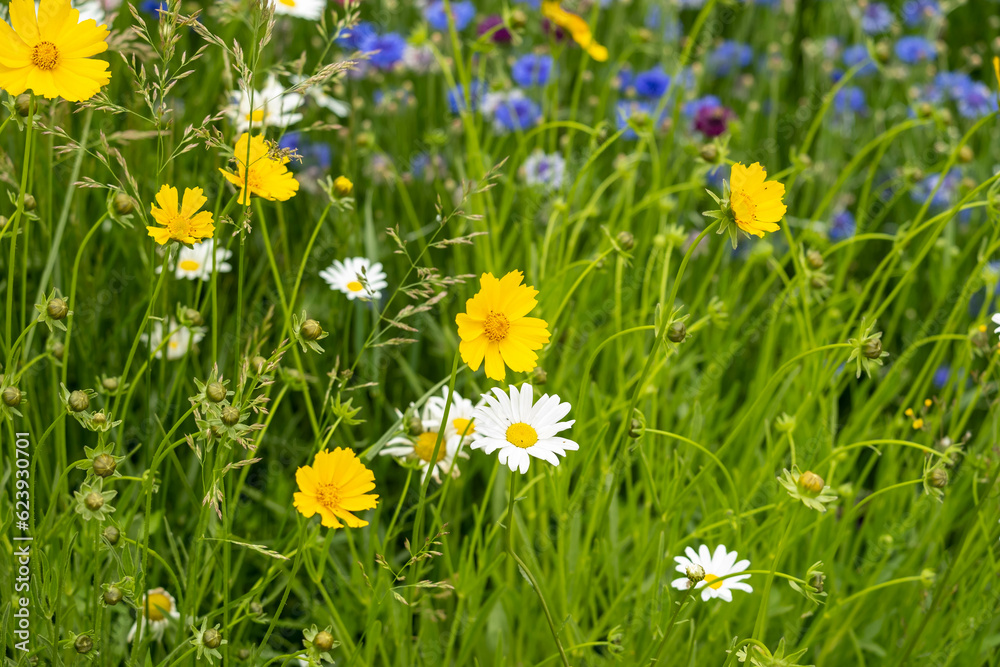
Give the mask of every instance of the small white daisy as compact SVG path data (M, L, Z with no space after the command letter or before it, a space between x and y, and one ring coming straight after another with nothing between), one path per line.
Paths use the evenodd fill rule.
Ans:
M525 161L520 169L526 185L552 191L559 190L562 186L564 181L566 164L564 158L559 153L547 154L540 150L535 150Z
M483 403L482 399L478 405L474 405L471 400L464 398L456 392L453 392L451 406L448 412L448 423L446 427L446 437L456 442L456 449L461 445L470 443L475 433L474 413ZM439 425L444 415L444 411L447 404L448 387L442 387L442 396L433 396L428 399L425 407L429 419L434 420Z
M746 570L751 563L747 559L737 561L737 551L727 552L725 545L719 545L713 554L706 545L701 545L698 552L688 546L685 551L687 556L676 556L675 560L677 564L676 571L687 576L672 581L671 585L677 590L688 590L691 586L690 576L703 576L704 578L695 584L695 589L700 589L703 602L716 597L728 601L732 601L732 590L753 591L752 587L743 581L750 578L750 574L737 576L718 581L721 577Z
M350 106L345 102L328 95L324 90L324 84L318 83L307 88L301 92L310 98L314 103L339 117L345 117L349 115L350 111ZM298 86L309 78L301 75L295 75L290 78L293 85Z
M303 115L295 112L304 102L301 94L287 92L272 74L267 80L263 89L253 93L253 109L251 109L250 94L246 91L234 91L231 95L232 102L226 110L227 115L235 124L238 132L245 132L250 129L252 120L253 130L258 131L266 127L287 127L301 120Z
M381 298L381 290L387 287L386 276L381 263L377 262L373 264L367 258L357 257L343 260L335 260L330 267L320 272L320 276L327 282L331 289L342 291L351 300L357 299L374 300Z
M174 360L184 357L187 353L191 345L200 342L204 337L205 333L199 326L192 329L179 325L172 317L167 326L167 331L170 336L164 349L158 349L163 341L164 327L162 322L156 320L152 324L150 334L143 333L141 339L148 344L151 348L156 350L155 357L161 359L165 351L167 360Z
M995 324L1000 325L1000 317L1000 313L997 313L992 316L991 321ZM1000 326L998 326L994 331L995 334L1000 334Z
M142 636L150 635L157 641L161 640L166 629L172 621L180 620L180 615L177 609L176 602L172 595L162 588L150 589L144 596L137 620L132 626L127 636L127 642L131 643L135 636L141 620Z
M447 387L444 387L444 397L430 397L420 412L419 417L423 431L415 437L407 434L402 434L392 438L379 454L415 460L423 472L422 481L430 471L435 482L441 483L441 473L449 474L453 477L458 477L460 473L458 466L454 464L456 458L469 458L463 447L470 439L475 430L472 422L473 404L455 393L443 439L440 445L436 462L431 464L446 403ZM397 410L397 414L402 418L402 414Z
M499 388L493 388L493 395L485 394L483 398L487 404L473 411L476 428L472 448L481 449L488 454L499 449L498 457L500 462L509 466L512 471L527 472L531 456L544 460L555 466L559 466L559 456L565 456L567 451L576 451L580 446L575 442L555 435L571 427L576 420L560 421L571 409L571 404L561 402L557 395L544 395L533 405L533 386L524 383L519 391L515 386L509 386L509 396Z
M199 279L206 281L211 278L213 266L212 257L213 240L208 240L190 247L182 246L174 264L175 278L186 278L190 280ZM216 270L220 273L231 272L232 266L226 262L232 255L231 251L220 246L215 250L215 258ZM157 274L162 270L162 266L158 266L156 270Z
M280 14L317 21L321 18L326 8L326 0L271 0L275 10L275 14Z

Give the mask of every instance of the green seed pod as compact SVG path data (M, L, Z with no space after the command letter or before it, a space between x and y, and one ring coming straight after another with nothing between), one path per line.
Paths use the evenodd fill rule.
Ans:
M102 453L95 457L92 462L92 468L95 475L102 478L107 478L111 476L115 473L117 465L114 457L106 453Z
M116 586L112 585L103 593L103 599L106 604L113 606L118 604L122 600L123 596L121 589Z
M330 651L333 647L333 637L329 632L321 631L314 637L313 642L314 646L322 652Z
M211 382L206 389L206 395L208 399L215 403L218 403L222 401L226 398L227 394L226 388L219 382Z
M12 386L4 389L2 395L2 399L5 405L9 407L17 407L21 403L23 394L18 388Z
M110 392L113 392L117 390L119 386L119 382L118 378L113 377L109 377L102 380L102 385L104 389Z
M135 201L125 193L120 192L115 195L113 202L113 207L114 211L117 215L124 216L133 213L135 209Z
M240 411L232 405L228 405L221 411L221 419L224 424L228 426L232 426L236 424L240 421Z
M624 251L629 251L634 247L635 243L634 235L628 231L622 229L618 234L616 238L618 243Z
M24 211L34 211L37 207L37 202L33 195L27 193L24 196L23 205Z
M64 299L56 297L50 300L49 301L46 307L47 314L54 320L63 320L69 312L68 305Z
M82 654L88 654L93 648L93 641L90 636L84 634L77 636L74 642L74 647L77 653Z
M103 536L112 546L117 544L119 540L120 536L120 532L115 526L109 525L104 530L102 534Z
M96 491L92 491L84 498L84 503L88 509L95 512L101 509L105 505L105 500L102 494Z
M26 93L17 96L15 100L15 107L18 114L23 118L27 118L30 112L30 95Z
M71 393L68 398L68 404L71 410L75 412L82 412L88 409L90 404L88 395L84 391L76 390Z
M679 322L673 322L668 329L667 336L670 341L676 343L682 343L687 337L687 330L684 322L677 321Z
M216 649L221 645L222 641L221 633L216 628L209 628L202 634L202 641L205 646L211 649Z

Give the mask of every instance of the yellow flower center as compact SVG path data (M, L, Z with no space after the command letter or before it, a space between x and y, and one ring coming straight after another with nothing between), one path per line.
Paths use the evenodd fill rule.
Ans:
M251 113L246 115L246 120L251 121L255 123L259 123L263 122L266 117L266 111L263 109L257 109Z
M453 426L459 435L470 435L476 432L472 420L463 418L457 418L453 420Z
M704 578L704 581L713 589L719 590L723 585L723 581L718 579L717 575L709 574L707 573ZM718 583L711 583L716 581Z
M486 336L490 342L498 342L506 338L510 327L510 323L506 315L492 310L485 319L484 330Z
M736 218L737 222L744 224L753 224L756 220L756 205L750 197L743 191L732 193L730 201L732 210Z
M191 236L191 223L190 219L181 215L176 215L168 219L166 225L172 239L182 240ZM181 261L181 266L185 263Z
M155 593L147 596L145 613L147 618L152 621L159 621L164 620L165 614L172 611L172 604L170 598L161 593Z
M296 5L296 1L294 0L279 0L280 3L286 6L291 7L295 7Z
M198 261L190 259L179 261L179 268L185 271L195 271L200 268L200 264Z
M418 436L414 445L414 452L422 461L430 462L432 458L438 435L436 432L426 431ZM445 445L443 441L439 447L437 458L435 462L440 462L445 456Z
M327 483L320 485L316 494L316 500L324 507L331 510L339 505L340 501L339 492L339 488L336 484Z
M536 430L531 426L522 422L510 425L506 432L506 438L508 442L520 448L525 449L532 447L538 440L538 436Z
M174 340L170 340L168 343L168 347L173 350L179 349L180 345L178 342Z
M59 53L54 43L46 41L38 43L32 50L31 58L32 64L40 69L47 71L53 70L58 63Z
M356 281L352 281L347 283L346 287L353 292L359 292L363 290L363 286L361 282Z

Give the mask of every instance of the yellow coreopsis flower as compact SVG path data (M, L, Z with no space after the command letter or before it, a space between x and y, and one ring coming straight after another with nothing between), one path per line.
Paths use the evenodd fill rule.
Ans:
M461 341L459 349L462 359L475 372L485 359L485 372L488 378L501 381L505 379L505 366L516 372L531 372L537 364L537 350L549 341L550 335L545 320L526 316L537 304L535 297L539 292L533 288L522 284L523 274L514 270L498 280L490 273L482 274L480 291L466 303L467 312L455 316Z
M206 238L211 238L214 234L214 224L212 212L199 210L207 201L201 188L187 188L184 193L183 200L179 203L178 190L174 187L163 185L155 197L157 204L151 204L151 215L162 227L147 226L148 233L158 244L163 245L172 240L188 244L195 244Z
M353 528L365 526L369 524L351 513L375 508L379 495L367 493L375 488L373 473L364 466L351 449L337 448L332 451L324 450L317 453L312 466L303 466L296 470L296 480L300 490L294 494L294 506L307 519L319 512L324 527L339 528L344 524Z
M709 216L722 220L718 233L729 232L733 247L737 245L737 229L749 235L763 237L765 232L772 232L781 229L777 223L781 220L788 208L781 202L785 192L784 184L774 181L766 182L766 170L758 163L753 163L749 168L738 162L732 166L730 181L723 184L723 198L719 197L708 191L720 206L720 210L705 212Z
M603 62L608 59L608 50L595 40L588 24L582 17L562 9L558 1L548 0L542 0L542 11L543 15L557 25L567 30L574 41L590 55L596 61Z
M286 166L290 159L286 157L277 158L271 155L270 147L261 134L251 138L248 133L244 133L237 142L234 151L234 158L237 164L237 173L220 169L226 179L240 188L239 203L248 206L250 196L255 195L268 200L286 201L295 195L300 185Z
M30 89L35 93L49 99L60 97L69 101L82 101L91 98L111 80L107 62L90 58L108 49L106 41L109 31L105 25L98 25L94 19L79 22L79 11L71 7L71 0L41 0L36 14L35 3L31 0L11 0L9 7L11 26L0 20L0 86L14 97Z

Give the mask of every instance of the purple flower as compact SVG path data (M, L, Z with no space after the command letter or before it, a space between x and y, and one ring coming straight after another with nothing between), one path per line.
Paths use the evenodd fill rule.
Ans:
M709 55L707 59L707 68L718 76L727 76L735 69L741 69L750 65L753 59L753 50L748 44L727 40L717 46Z
M898 40L895 46L895 53L900 60L907 64L915 64L922 61L931 60L936 57L936 48L933 43L923 37L917 36L904 36Z
M936 389L943 389L949 382L951 374L951 368L947 365L941 365L935 372L933 376L933 383Z
M546 55L526 54L518 59L512 67L511 77L520 86L525 87L546 85L551 77L554 62L552 56Z
M465 29L475 16L476 10L472 2L464 1L450 2L451 14L457 32ZM442 1L438 0L427 6L424 13L428 22L434 30L445 31L449 29L449 18Z
M867 34L874 35L886 32L890 29L894 18L892 13L885 3L875 2L866 6L861 17L861 26L863 31Z
M619 130L625 130L622 136L625 139L636 139L638 135L630 123L631 120L639 121L643 124L659 123L659 120L654 120L656 105L646 100L623 100L616 105L616 125Z
M481 37L487 34L491 34L490 38L494 43L503 44L508 44L513 40L510 31L506 28L501 15L490 15L483 19L477 27L477 36Z
M964 89L958 97L957 104L959 114L965 118L979 118L997 110L997 100L988 87L981 83L973 83Z
M637 74L632 82L637 94L643 97L654 99L658 99L664 95L670 86L671 79L661 67L657 67Z
M377 28L371 23L362 21L347 29L337 37L336 42L341 46L348 49L356 50L360 50L362 42L377 35Z
M907 0L902 7L902 16L907 26L914 27L921 24L927 19L939 16L941 12L940 6L937 0Z
M714 106L703 105L699 108L695 117L694 128L706 137L711 138L721 135L727 130L728 122L735 114L731 109L720 105Z
M848 210L842 210L833 216L828 232L828 235L831 240L838 241L854 236L856 232L856 222L854 217Z
M402 60L406 46L406 40L398 33L393 32L382 35L374 34L364 36L360 42L358 49L369 54L369 63L380 69L391 69L394 65Z

